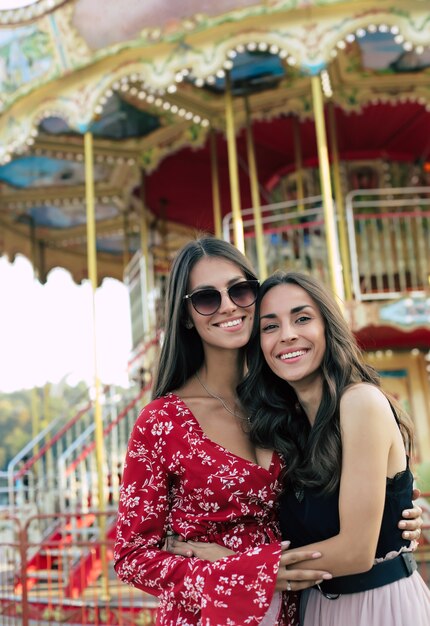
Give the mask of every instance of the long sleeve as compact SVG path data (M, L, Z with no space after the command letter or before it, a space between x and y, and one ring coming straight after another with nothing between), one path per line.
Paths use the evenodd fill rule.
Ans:
M279 543L266 544L246 549L243 553L213 563L195 558L189 558L173 555L161 549L167 530L171 525L172 507L181 505L181 497L172 505L171 482L185 480L181 474L187 461L182 449L174 444L179 435L174 433L175 424L155 401L143 410L137 421L130 438L125 462L117 524L117 533L114 554L115 571L123 581L160 598L165 606L178 603L189 612L201 616L203 626L216 626L258 624L267 610L273 594L281 551Z

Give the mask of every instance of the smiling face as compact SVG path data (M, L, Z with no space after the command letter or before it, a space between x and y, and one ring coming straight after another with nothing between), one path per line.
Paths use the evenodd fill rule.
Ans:
M204 288L212 288L222 291L222 300L219 308L213 315L201 315L193 307L190 301L187 302L188 313L203 344L205 350L209 347L224 349L237 349L242 348L248 343L251 333L255 309L255 304L245 308L237 306L229 297L225 290L234 285L247 279L242 269L234 263L218 257L207 256L198 261L190 272L188 287L189 294Z
M260 339L262 352L269 367L276 375L287 382L295 389L301 388L309 383L321 378L320 367L326 348L325 331L323 318L315 302L302 287L295 284L287 284L283 283L274 287L265 294L262 300L260 310Z

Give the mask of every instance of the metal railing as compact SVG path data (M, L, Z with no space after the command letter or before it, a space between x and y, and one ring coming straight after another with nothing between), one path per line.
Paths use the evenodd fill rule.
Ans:
M429 292L430 284L430 187L405 188L358 190L346 195L346 210L351 276L344 279L352 281L355 300L396 299L407 293L421 296ZM282 202L261 207L262 220L264 231L264 246L269 274L277 269L305 271L330 285L324 217L321 196L305 198L301 204L305 209L299 209L297 201ZM257 268L253 208L242 211L245 240L245 253ZM223 237L230 242L233 238L232 213L223 219ZM340 258L338 237L334 254L335 258Z
M360 190L349 193L346 198L346 210L351 258L352 279L355 298L359 300L395 299L406 293L423 294L430 288L430 188L424 186L418 188L403 188Z

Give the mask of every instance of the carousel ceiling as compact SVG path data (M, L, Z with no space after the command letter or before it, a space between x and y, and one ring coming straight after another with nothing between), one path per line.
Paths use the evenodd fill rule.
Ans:
M225 97L227 72L231 80L238 147L242 209L251 205L245 141L246 110L250 110L262 200L268 203L279 179L295 167L293 127L298 119L304 166L314 167L317 157L309 75L321 74L325 97L334 106L340 154L342 161L379 158L423 164L430 155L430 18L426 1L385 2L322 0L294 1L202 0L127 2L127 8L114 0L104 0L102 12L98 0L26 0L24 8L0 10L0 251L12 257L19 251L32 259L42 280L55 265L67 267L78 281L86 276L85 187L83 132L93 132L94 144L97 235L100 276L121 277L125 261L139 246L139 214L142 198L150 212L154 251L163 261L194 229L213 230L210 133L215 135L223 215L230 211L227 147L225 139Z

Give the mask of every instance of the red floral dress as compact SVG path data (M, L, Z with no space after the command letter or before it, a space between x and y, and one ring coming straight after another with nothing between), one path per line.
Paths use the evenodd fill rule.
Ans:
M160 598L156 624L164 626L241 626L260 624L268 609L273 595L280 555L279 535L276 504L280 490L279 476L282 463L275 452L269 471L232 453L205 436L197 420L178 396L170 394L153 401L143 409L136 422L128 446L121 489L114 557L116 572L122 580ZM219 543L238 553L213 563L201 559L176 556L161 549L168 529L188 539ZM275 626L296 626L296 603L293 595L288 605L283 601L280 615L271 623Z

